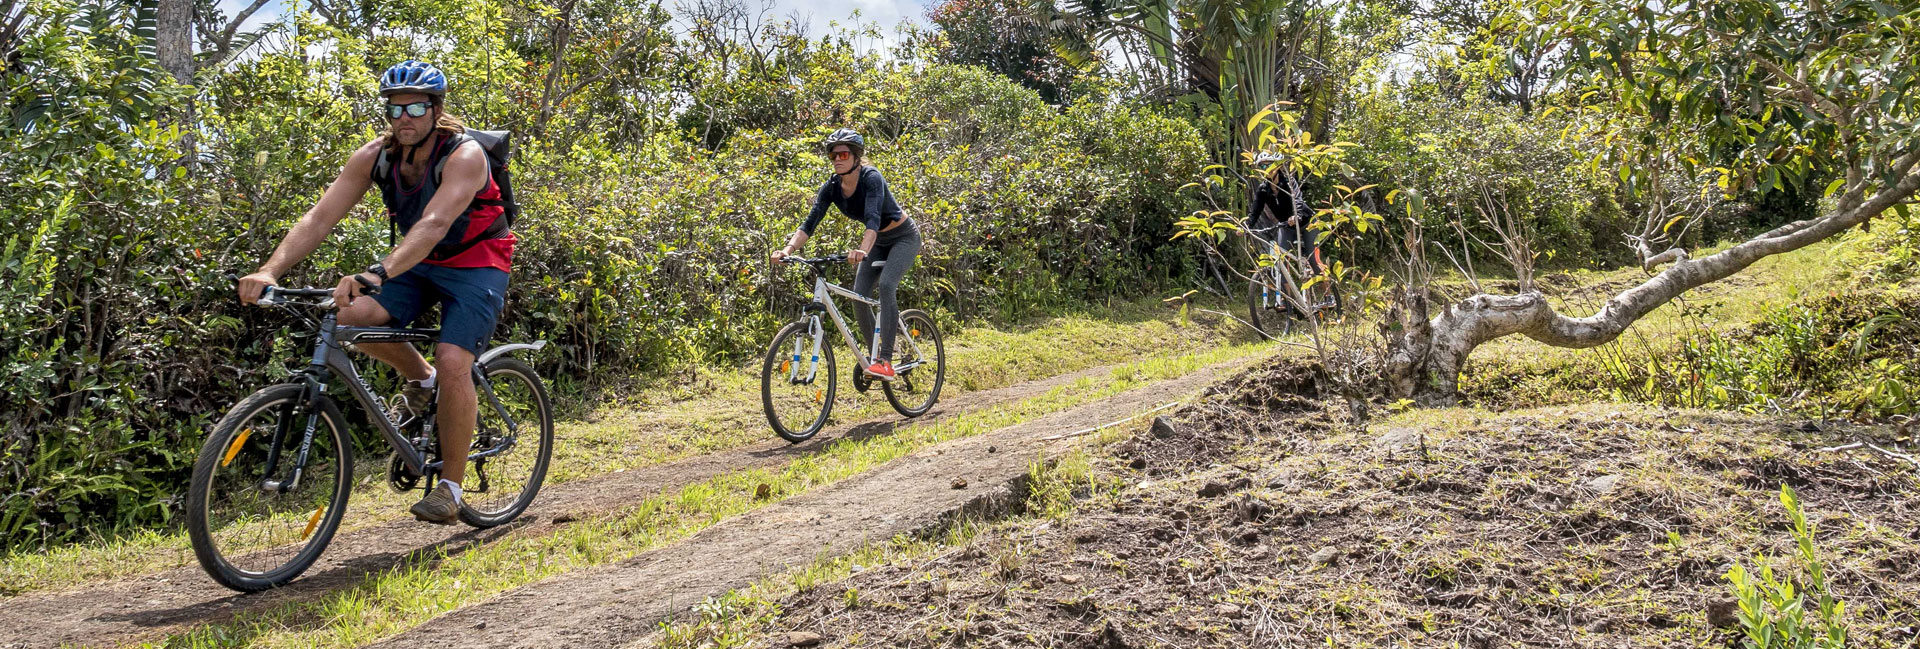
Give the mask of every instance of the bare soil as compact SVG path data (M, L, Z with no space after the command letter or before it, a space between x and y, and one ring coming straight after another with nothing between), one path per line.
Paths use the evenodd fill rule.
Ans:
M759 646L783 647L799 637L831 647L1293 647L1324 646L1593 647L1736 646L1727 569L1758 555L1784 579L1805 580L1790 560L1794 544L1778 494L1782 483L1794 487L1805 505L1833 589L1846 604L1851 647L1910 647L1920 643L1920 481L1912 467L1874 455L1817 450L1842 441L1896 434L1886 428L1831 429L1714 412L1661 410L1617 404L1529 410L1493 416L1453 410L1414 424L1356 429L1311 399L1308 374L1281 361L1237 378L1131 440L1117 444L1095 467L1096 481L1120 486L1089 491L1066 520L1032 520L1000 526L932 559L876 567L783 599Z

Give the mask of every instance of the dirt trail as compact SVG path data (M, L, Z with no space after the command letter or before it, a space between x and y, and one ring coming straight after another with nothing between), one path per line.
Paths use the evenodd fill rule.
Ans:
M735 471L780 465L842 439L860 439L889 433L898 425L941 419L1027 399L1086 377L1110 374L1114 366L1105 366L996 389L967 393L944 399L931 413L917 420L905 420L892 413L859 423L830 427L805 444L792 445L773 437L750 446L548 487L519 522L490 530L439 527L400 519L341 534L304 577L285 587L261 593L239 594L216 585L194 564L149 575L92 584L73 590L31 593L0 599L0 648L46 647L69 643L105 646L145 640L190 626L223 622L238 614L293 601L311 600L361 582L371 574L402 569L445 553L452 555L510 533L544 534L572 519L621 510L649 496Z
M858 548L867 542L927 529L965 509L1012 496L1012 483L1025 475L1036 457L1059 453L1079 441L1074 438L1047 438L1113 421L1189 395L1249 361L1238 359L1007 428L926 448L862 475L726 520L685 540L615 564L555 577L450 613L374 646L411 648L456 639L464 647L621 647L655 629L660 621L712 595L743 586L772 571Z

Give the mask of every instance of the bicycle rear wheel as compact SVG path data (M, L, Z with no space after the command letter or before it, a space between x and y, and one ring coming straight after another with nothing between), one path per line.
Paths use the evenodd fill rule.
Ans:
M542 484L553 451L553 425L548 394L537 373L526 362L510 357L501 357L488 362L483 370L493 392L493 400L481 391L472 454L482 454L505 448L497 454L470 461L462 488L461 520L471 526L482 528L502 525L515 519L531 504ZM502 410L518 429L510 429Z
M902 326L897 337L894 368L908 368L900 371L893 382L881 382L887 398L897 412L906 417L917 417L928 412L936 402L944 381L944 348L940 334L930 315L921 310L911 309L901 313Z
M301 384L284 384L263 389L242 400L215 427L196 459L185 507L187 528L198 563L218 584L243 592L254 592L288 583L310 567L329 543L343 517L350 492L352 465L344 418L332 401L323 396L310 405L300 403L307 389ZM298 464L301 443L309 427L314 431L304 467ZM277 438L281 446L271 474L266 470L271 447ZM292 474L296 465L302 469L299 477Z
M803 319L789 324L777 333L763 360L762 377L763 409L771 426L780 437L794 443L805 441L820 431L828 421L836 391L836 368L832 345L821 344L815 355L813 320Z

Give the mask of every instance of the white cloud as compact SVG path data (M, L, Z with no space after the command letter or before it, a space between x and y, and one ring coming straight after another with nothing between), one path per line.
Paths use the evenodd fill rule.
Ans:
M859 42L864 49L884 49L892 45L897 38L895 27L904 20L925 25L925 11L937 0L849 0L830 2L822 2L815 0L773 0L770 14L781 18L793 16L809 22L808 34L816 38L828 32L830 22L838 21L843 27L851 27L853 14L858 10L860 22L876 23L880 28L883 37L875 42Z

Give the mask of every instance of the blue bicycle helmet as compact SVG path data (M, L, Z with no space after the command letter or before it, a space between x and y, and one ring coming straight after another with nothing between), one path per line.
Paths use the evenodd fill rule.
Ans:
M409 60L390 66L381 77L379 94L383 97L404 93L419 93L439 97L444 96L447 89L447 81L441 71L431 64L415 60Z

